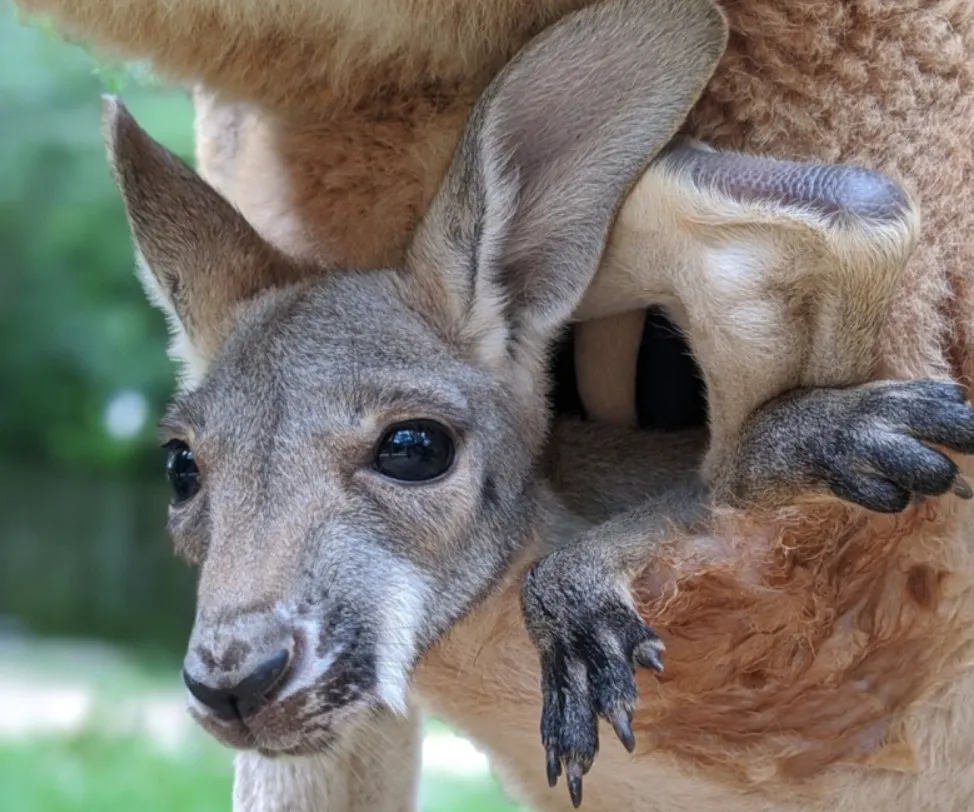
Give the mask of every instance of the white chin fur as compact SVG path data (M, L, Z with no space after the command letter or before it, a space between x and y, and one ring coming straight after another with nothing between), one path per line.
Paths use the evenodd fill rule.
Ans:
M424 613L428 588L422 576L415 568L404 562L396 561L386 586L377 650L377 693L380 700L394 712L403 716L408 714L407 698L410 670L416 654L416 639Z

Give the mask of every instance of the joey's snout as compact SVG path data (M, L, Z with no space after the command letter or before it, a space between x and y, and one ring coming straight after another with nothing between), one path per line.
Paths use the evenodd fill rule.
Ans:
M298 636L276 616L264 613L250 613L217 620L198 619L182 672L183 680L191 695L200 705L197 711L224 721L246 721L264 708L274 695L284 689L293 671L299 647Z
M238 749L255 749L263 753L300 755L328 748L341 725L355 715L356 708L373 700L377 679L375 637L357 613L306 606L298 610L282 603L261 611L205 613L198 614L181 674L187 689L190 714L205 730L226 745Z
M220 687L214 687L225 680L204 679L196 680L184 667L183 680L191 694L221 720L246 719L262 708L267 702L272 691L285 679L291 655L288 650L282 649L270 656L240 680Z

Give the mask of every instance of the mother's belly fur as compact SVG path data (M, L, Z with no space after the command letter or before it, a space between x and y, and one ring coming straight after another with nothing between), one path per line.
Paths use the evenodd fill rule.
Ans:
M967 809L974 794L974 775L961 770L974 746L974 711L964 697L974 694L974 621L967 581L951 567L945 520L958 505L941 499L896 518L867 515L857 510L819 505L767 520L731 513L721 516L712 536L671 540L637 582L640 609L668 644L663 677L640 672L640 704L633 722L638 747L631 757L603 726L601 751L585 783L585 807L591 810L866 810ZM499 591L432 651L417 674L417 689L433 711L468 732L489 752L502 777L538 809L571 809L566 789L547 788L539 729L541 696L537 656L521 624L516 579Z

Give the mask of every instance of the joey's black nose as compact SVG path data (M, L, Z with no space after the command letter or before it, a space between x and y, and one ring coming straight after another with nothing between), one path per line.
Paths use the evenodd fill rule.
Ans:
M184 682L192 695L214 713L218 718L226 720L244 719L260 710L267 703L267 695L284 678L289 662L289 653L285 650L281 650L261 664L237 684L222 688L214 688L200 681L195 680L184 668L182 674Z

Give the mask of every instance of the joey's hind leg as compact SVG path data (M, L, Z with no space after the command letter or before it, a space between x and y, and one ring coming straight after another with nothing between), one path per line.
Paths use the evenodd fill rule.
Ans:
M599 748L598 718L608 720L627 749L634 745L629 723L637 697L634 667L643 666L662 671L663 643L636 612L630 591L633 576L644 569L656 546L677 527L686 532L705 525L710 505L717 503L774 508L810 495L836 496L878 512L901 512L913 499L948 493L970 498L972 492L958 476L957 466L933 445L964 454L974 454L974 412L959 386L950 382L919 380L877 382L849 388L797 390L770 401L747 421L710 494L701 479L676 478L669 490L649 496L645 502L600 524L540 560L528 573L521 588L525 624L541 658L543 705L541 728L549 779L553 786L564 769L575 806L581 802L583 776L590 768Z
M777 397L753 414L743 427L739 441L713 482L713 499L719 503L772 508L817 494L829 494L879 513L895 513L905 510L911 502L950 492L969 500L973 493L954 462L931 445L966 454L974 453L974 414L962 386L950 381L923 379L911 381L883 381L842 389L798 389Z
M759 406L783 392L802 386L844 386L866 382L879 373L877 346L889 299L914 246L917 218L913 205L899 185L882 174L847 166L802 164L709 149L700 144L677 143L655 161L636 185L621 210L597 276L576 315L582 321L659 303L685 333L706 384L711 441L702 472L707 482L723 470L746 420Z

